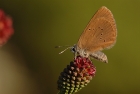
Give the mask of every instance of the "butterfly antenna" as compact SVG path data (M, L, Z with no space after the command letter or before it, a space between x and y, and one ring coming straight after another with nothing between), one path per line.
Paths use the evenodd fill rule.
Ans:
M55 48L67 47L70 47L72 45L66 45L62 46L55 46Z
M69 47L65 49L58 54L61 54L66 51L66 50L72 48L70 47Z

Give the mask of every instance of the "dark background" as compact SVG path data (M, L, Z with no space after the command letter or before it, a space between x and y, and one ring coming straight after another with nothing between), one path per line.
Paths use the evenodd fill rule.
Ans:
M140 0L0 0L0 8L4 10L8 14L12 17L15 32L7 44L3 46L0 50L0 94L55 94L58 92L56 83L60 73L73 58L73 54L69 51L67 51L61 55L57 54L66 48L55 49L54 46L59 45L72 45L76 43L80 35L89 21L93 15L101 6L105 6L109 8L112 12L116 21L118 32L117 43L112 49L108 50L104 50L104 52L108 57L109 63L107 64L94 60L93 62L97 70L96 75L88 86L84 88L76 94L139 94L140 92L140 49L140 10Z

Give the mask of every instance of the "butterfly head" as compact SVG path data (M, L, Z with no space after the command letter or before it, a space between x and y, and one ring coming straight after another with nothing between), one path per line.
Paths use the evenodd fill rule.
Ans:
M75 55L79 55L83 57L89 57L89 53L84 49L79 48L76 44L72 47L71 46L71 50L74 54L75 52Z

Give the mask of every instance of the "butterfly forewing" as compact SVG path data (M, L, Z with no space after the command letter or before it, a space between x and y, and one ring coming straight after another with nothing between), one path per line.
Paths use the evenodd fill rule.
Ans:
M113 24L114 24L114 29L116 29L116 26L115 21L113 15L109 9L107 7L103 6L95 13L95 14L91 20L91 21L101 17L103 17L109 21Z
M96 13L90 21L89 23L80 37L78 41L77 45L80 49L84 49L89 52L92 52L112 47L115 44L116 40L117 32L116 28L115 21L112 14L110 10L105 7L101 7Z

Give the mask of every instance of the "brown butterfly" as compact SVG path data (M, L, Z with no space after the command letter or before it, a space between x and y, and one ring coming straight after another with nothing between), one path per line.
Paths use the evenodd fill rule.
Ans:
M79 39L77 44L76 44L72 47L70 47L75 54L75 58L77 55L77 54L83 57L91 57L100 61L105 62L107 63L108 61L107 56L102 52L100 52L104 49L108 49L112 47L116 43L117 31L116 25L113 15L109 9L107 7L103 6L95 13L95 14L90 21L84 31L81 35ZM65 51L66 49L65 50L61 52L61 53Z

